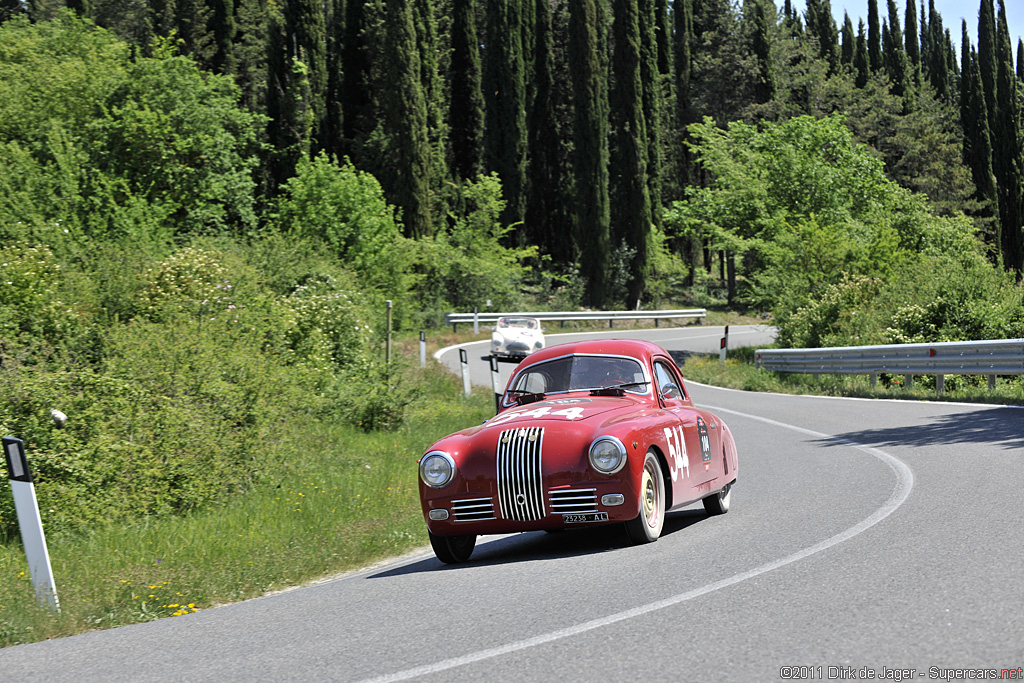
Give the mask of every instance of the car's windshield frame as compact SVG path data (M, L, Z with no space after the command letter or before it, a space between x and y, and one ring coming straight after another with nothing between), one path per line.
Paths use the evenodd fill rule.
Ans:
M531 364L519 370L510 381L502 404L506 406L516 405L516 395L541 393L545 396L587 392L597 389L622 386L624 395L643 396L651 395L653 386L647 365L643 360L630 355L616 354L572 353ZM573 370L573 365L577 359L612 359L632 362L639 367L641 378L634 377L615 383L586 382L587 386L573 386L572 381L576 374ZM530 386L528 382L529 375L546 366L550 367L557 363L563 363L570 359L569 375L566 379L570 385L568 389L550 390L546 387Z

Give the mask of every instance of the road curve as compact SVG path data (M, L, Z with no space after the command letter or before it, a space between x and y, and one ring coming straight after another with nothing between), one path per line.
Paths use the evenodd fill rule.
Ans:
M648 546L630 546L622 533L594 528L561 534L532 533L482 539L471 564L445 567L428 552L309 587L181 617L0 650L0 679L21 681L214 680L449 681L453 680L570 681L654 680L774 681L800 674L806 680L862 680L868 673L906 680L941 680L965 671L1024 667L1024 547L1020 487L1024 479L1024 411L1012 408L918 402L870 401L746 393L690 384L694 401L720 413L734 432L742 462L730 514L708 518L699 506L669 515L662 539Z

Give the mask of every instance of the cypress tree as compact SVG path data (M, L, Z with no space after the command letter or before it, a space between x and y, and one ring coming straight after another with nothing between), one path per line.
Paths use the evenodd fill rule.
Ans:
M961 117L964 124L963 156L965 165L970 169L975 187L975 198L981 205L979 214L991 227L990 233L986 235L986 240L993 249L993 254L1001 254L1002 248L1001 227L998 218L998 203L996 184L993 172L991 140L984 96L981 89L980 71L977 57L970 45L966 22L962 23L962 72Z
M852 21L849 16L848 13L844 12L844 20L841 33L842 37L841 63L852 67L855 50L855 37L853 31Z
M326 23L322 3L312 0L288 0L284 3L285 15L285 27L287 38L287 54L290 59L296 59L306 64L310 93L310 104L313 115L313 126L312 133L315 139L322 129L326 115L327 70L326 63Z
M819 55L829 63L829 72L833 73L838 69L839 59L838 32L832 13L829 0L806 0L806 24L808 33L816 37L819 45Z
M772 64L770 30L770 26L774 18L770 18L764 0L753 0L753 29L751 50L757 62L757 82L755 86L755 100L759 103L767 103L776 97L776 83ZM851 38L847 39L844 34L844 55L848 41L852 49L852 25L850 28ZM850 23L847 15L845 27Z
M1020 104L1017 92L1012 50L1003 0L999 0L996 48L997 74L997 93L995 138L998 142L993 151L993 167L998 183L998 194L1002 233L1004 264L1017 272L1019 280L1024 261L1024 245L1022 203L1024 160L1021 149L1020 114Z
M931 59L929 74L929 79L938 96L942 99L949 100L950 96L949 89L949 66L947 60L947 52L942 24L941 15L935 10L934 0L930 0L929 37L929 52Z
M176 30L185 54L192 56L198 61L205 64L209 55L210 47L210 36L207 29L210 13L209 9L202 0L178 0L174 4L175 8Z
M452 8L450 101L449 116L450 144L453 171L458 178L474 179L482 172L482 148L484 124L484 104L481 86L482 71L476 25L476 0L453 0Z
M992 0L981 0L979 12L978 27L978 54L982 88L985 97L990 131L996 132L995 118L997 88L996 75L997 68L996 61L996 28L994 7Z
M1018 80L1024 83L1024 39L1019 39L1017 49L1017 67L1016 71Z
M971 122L969 105L972 86L971 81L971 66L972 62L971 55L973 48L970 42L966 20L962 18L961 53L961 70L964 76L961 80L960 105L961 124L965 135L965 148L966 150L969 122Z
M393 164L385 189L391 199L402 211L405 236L417 238L432 234L431 208L429 192L430 154L427 130L427 107L422 86L422 77L411 3L407 0L386 0L387 19L385 23L383 54L385 60L381 95L384 120L384 134L390 158L386 163Z
M686 136L686 127L697 120L691 106L690 85L692 62L691 42L693 38L693 19L692 0L676 0L673 4L674 41L673 48L675 67L674 87L675 91L675 124L679 134L680 143L679 164L679 175L684 186L691 184L692 164L688 148L685 144Z
M526 97L524 75L524 57L521 44L521 6L519 0L488 0L486 5L488 13L485 68L485 112L486 122L485 139L486 167L497 172L502 181L506 205L502 220L507 224L523 221L525 214L526 168Z
M647 157L647 178L652 220L655 225L661 226L662 169L661 134L661 123L663 107L657 36L656 8L654 0L637 0L640 59L640 69L643 112L646 131Z
M614 230L615 241L635 250L629 268L627 288L627 301L629 308L639 301L646 279L652 217L647 180L647 131L644 117L639 16L641 3L634 0L612 0L613 20L612 87L609 97L613 143L611 149L609 181L611 200L611 219Z
M296 58L290 56L287 45L288 39L282 19L275 13L269 16L267 83L267 112L274 125L268 127L270 142L273 148L269 162L269 190L273 194L293 175L298 161L309 154L312 123L312 110L310 106L310 91L306 65Z
M666 77L672 73L674 66L672 38L672 27L669 12L669 0L655 0L654 5L656 38L658 49L658 72Z
M581 269L588 283L587 298L591 306L604 307L608 294L609 229L610 225L608 186L608 110L607 83L601 57L604 46L599 0L578 0L570 3L569 60L574 99L574 156L576 231L581 248Z
M344 36L341 47L342 61L342 78L341 89L345 112L343 123L344 138L343 144L344 152L358 162L362 144L376 125L376 117L370 92L370 56L367 41L371 27L368 18L368 4L359 0L347 0L345 7Z
M870 73L868 58L868 53L864 22L861 18L859 21L855 52L854 57L855 87L862 89L865 87L869 79Z
M343 50L345 36L346 0L332 0L327 21L327 44L326 49L327 83L325 97L325 118L321 132L320 147L327 150L337 158L342 158L345 152L343 144L344 133L343 86L344 81L343 76L344 71Z
M919 28L920 34L920 41L919 39L922 69L922 74L926 76L930 73L930 55L929 51L930 33L928 23L928 15L926 12L925 2L922 0L920 12L920 24ZM934 0L928 0L933 4Z
M915 0L907 0L905 15L905 49L909 63L912 67L915 73L915 78L919 75L921 67L921 55L918 35L917 16L917 12Z
M887 20L883 19L882 22L882 36L881 40L882 48L882 56L881 61L882 69L888 76L889 72L889 63L888 59L891 54L891 38Z
M879 28L879 17L878 13L877 0L868 0L868 55L869 65L872 72L878 72L882 67L882 57L881 36Z
M886 58L888 74L891 81L893 94L903 97L907 92L907 75L908 71L907 58L904 48L904 42L901 27L899 21L899 12L894 0L888 0L889 40L886 50Z
M559 265L572 263L576 257L570 219L570 212L566 205L566 181L563 156L564 138L563 120L559 115L556 98L559 94L556 87L555 36L552 11L548 0L533 0L535 4L534 93L532 113L529 117L529 189L527 206L526 227L530 243L537 245Z
M236 70L236 60L234 50L234 43L236 36L235 11L234 0L211 0L212 10L212 35L215 48L211 61L211 68L218 73L227 74L234 74Z

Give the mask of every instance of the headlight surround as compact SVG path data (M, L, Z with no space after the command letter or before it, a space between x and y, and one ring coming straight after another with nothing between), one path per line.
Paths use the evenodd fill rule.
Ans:
M627 451L622 442L614 436L605 435L599 437L592 442L589 451L589 459L592 467L600 473L607 475L615 474L623 468L627 460Z
M448 453L441 451L430 451L422 458L419 466L421 479L428 487L439 489L445 487L453 480L456 470L455 462Z

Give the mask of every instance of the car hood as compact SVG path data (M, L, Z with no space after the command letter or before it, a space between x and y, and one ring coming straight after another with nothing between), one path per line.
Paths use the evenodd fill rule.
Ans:
M475 431L480 431L517 426L524 426L534 421L551 422L585 423L599 421L604 422L622 415L632 415L646 407L646 402L627 395L622 397L582 397L549 399L507 409L489 420Z

